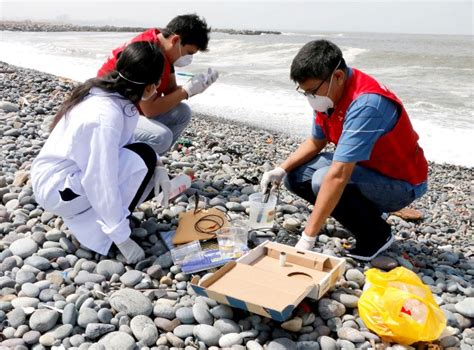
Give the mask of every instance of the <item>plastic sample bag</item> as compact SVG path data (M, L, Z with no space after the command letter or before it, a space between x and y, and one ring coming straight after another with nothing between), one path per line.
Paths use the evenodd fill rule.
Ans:
M408 345L420 341L433 341L439 338L446 326L446 317L434 299L430 289L425 285L415 273L403 267L398 267L388 272L384 272L374 268L370 269L366 272L366 289L361 296L358 303L359 313L366 326L385 340Z

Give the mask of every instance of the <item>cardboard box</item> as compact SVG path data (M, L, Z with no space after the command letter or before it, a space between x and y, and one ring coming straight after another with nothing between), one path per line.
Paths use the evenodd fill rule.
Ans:
M301 251L293 247L273 242L266 241L236 261L229 262L219 270L211 277L199 283L199 276L194 276L191 282L191 286L198 295L206 296L221 303L246 310L279 321L284 321L288 319L298 304L306 297L319 300L337 281L344 273L345 259L307 251ZM286 262L284 266L280 266L280 255L283 251L286 255Z

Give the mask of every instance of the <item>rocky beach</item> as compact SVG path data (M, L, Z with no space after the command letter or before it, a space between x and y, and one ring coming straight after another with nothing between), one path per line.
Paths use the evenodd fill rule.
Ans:
M48 126L57 109L76 83L70 80L0 62L0 349L138 349L190 349L275 350L298 349L317 350L385 348L398 349L426 348L422 344L410 346L385 343L365 326L358 314L357 302L365 285L364 271L374 266L387 271L397 266L403 266L415 272L431 290L447 319L447 327L436 344L445 349L474 350L474 246L472 221L474 169L454 165L430 163L429 192L411 206L423 214L422 220L410 221L391 214L387 219L392 225L397 242L381 256L366 264L347 258L345 275L326 296L318 301L308 299L287 322L281 323L223 305L195 294L189 284L191 278L174 265L170 254L156 233L176 228L178 214L194 206L192 196L197 193L211 206L227 212L232 219L248 219L248 196L260 190L257 184L263 172L272 168L296 148L301 139L197 114L182 140L164 159L170 174L193 173L195 178L190 189L172 201L168 209L157 208L153 201L143 203L133 214L133 238L141 242L147 257L135 265L128 265L114 247L107 256L100 256L81 246L63 224L61 218L43 210L36 202L29 179L30 164L48 137ZM254 245L267 239L291 245L295 244L312 207L282 188L280 192L275 227L270 231L251 231L249 243ZM353 241L348 231L329 218L316 244L316 251L343 257L343 246Z

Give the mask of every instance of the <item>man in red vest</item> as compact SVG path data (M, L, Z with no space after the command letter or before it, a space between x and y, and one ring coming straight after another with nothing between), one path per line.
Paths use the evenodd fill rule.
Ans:
M144 142L150 145L158 154L162 155L168 151L189 123L191 119L191 110L187 104L182 103L182 101L202 92L215 82L218 76L217 70L210 68L205 72L196 75L182 86L177 85L175 75L174 66L181 67L189 65L192 61L193 55L199 51L206 51L208 45L210 28L207 27L206 21L194 14L178 16L171 20L164 29L153 28L146 31L133 38L130 42L147 41L160 47L165 57L165 64L160 85L156 87L156 94L145 100L139 101L139 110L145 117L140 118L135 133L135 140ZM128 43L112 51L112 54L98 71L98 77L103 76L115 69L115 65L119 55Z
M298 53L291 64L291 79L298 84L297 90L305 96L314 111L312 134L279 166L263 175L261 183L263 190L270 184L278 185L285 179L285 185L289 190L312 203L314 207L296 248L311 250L321 229L330 214L355 235L356 245L347 255L360 260L369 261L390 246L394 240L390 226L382 217L383 213L399 210L423 195L427 190L428 165L404 106L394 93L365 73L347 66L340 49L334 43L324 40L308 42ZM328 143L336 145L335 152L321 152Z

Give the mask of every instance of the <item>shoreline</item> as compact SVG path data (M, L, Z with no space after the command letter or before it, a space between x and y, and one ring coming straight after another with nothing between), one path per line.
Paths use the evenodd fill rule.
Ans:
M144 202L134 213L132 239L139 241L146 254L145 259L135 265L128 265L114 247L106 257L93 253L80 245L58 216L44 210L36 203L29 179L29 170L32 161L46 140L48 122L74 84L72 80L0 62L0 348L40 348L63 345L67 349L79 350L112 348L113 338L126 349L147 347L152 350L166 350L198 344L201 349L215 350L222 348L262 350L285 349L300 350L369 348L373 340L378 346L391 345L366 328L358 313L357 302L365 286L365 270L374 267L386 270L402 266L417 273L430 290L446 316L448 326L439 340L434 342L445 348L472 350L474 317L471 313L474 300L474 263L471 192L473 169L452 165L430 163L430 183L428 192L410 206L423 214L423 220L407 221L393 215L388 216L397 242L379 258L368 263L347 259L344 277L319 301L305 299L307 309L301 308L284 324L240 310L221 305L210 299L196 296L189 286L190 276L183 274L158 236L158 232L176 229L179 212L193 209L193 193L206 198L210 206L224 211L234 220L248 220L248 195L260 190L251 183L297 147L298 138L214 117L196 115L181 137L190 141L191 146L173 148L163 159L172 176L191 170L195 176L192 187L171 202L168 209L159 208L152 202ZM274 227L268 231L252 231L249 236L251 246L268 239L290 245L296 243L310 213L311 205L281 188ZM349 232L330 217L317 239L315 251L337 256L342 256L342 245L353 242ZM396 346L397 350L410 348Z
M0 31L14 31L37 32L142 32L149 29L144 27L125 26L97 25L78 25L67 23L39 22L26 20L24 21L0 21ZM266 30L251 30L241 29L243 30L230 29L212 28L210 32L226 33L232 35L265 35L263 34L279 35L283 32Z
M193 112L193 116L206 119L213 122L217 122L225 124L233 125L237 125L245 127L264 131L270 134L281 134L282 137L285 137L296 143L302 142L306 138L298 136L293 136L283 131L278 131L270 128L266 128L262 126L257 126L246 123L246 122L233 119L229 119L221 117L217 115L208 114ZM0 60L0 67L2 64L4 65L16 68L17 69L30 71L37 72L42 75L46 75L54 79L58 79L69 82L72 84L77 84L81 83L72 79L48 73L43 72L36 69L22 67L11 64ZM453 167L459 168L461 170L474 171L474 167L470 167L465 165L453 164L445 162L437 162L428 160L429 166L435 165ZM329 149L332 149L333 147L329 145ZM0 68L0 74L3 73Z

